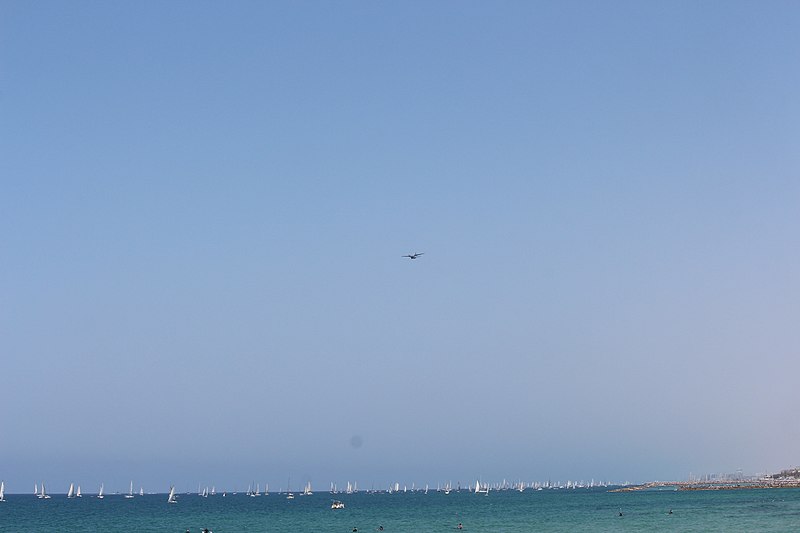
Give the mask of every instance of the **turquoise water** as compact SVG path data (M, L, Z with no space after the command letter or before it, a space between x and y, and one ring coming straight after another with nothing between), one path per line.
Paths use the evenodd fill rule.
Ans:
M7 501L0 504L0 532L170 532L183 533L188 529L195 533L206 527L215 532L333 532L350 533L356 526L360 533L376 531L381 524L386 532L435 532L454 531L460 521L467 532L678 531L682 532L739 531L778 532L800 531L800 489L741 490L735 491L658 491L610 493L602 489L577 489L573 490L517 491L492 492L488 496L468 493L412 493L335 495L347 505L343 510L330 510L331 494L318 493L289 500L279 494L250 498L243 494L203 498L196 495L181 495L177 505L166 504L166 495L147 495L127 500L121 495L108 495L103 501L92 497L68 500L64 495L54 495L48 500L39 500L31 495L7 495Z

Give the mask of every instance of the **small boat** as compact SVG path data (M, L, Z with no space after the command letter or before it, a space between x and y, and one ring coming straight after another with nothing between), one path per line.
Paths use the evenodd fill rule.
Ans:
M175 494L175 490L174 486L171 486L167 502L171 504L173 504L177 503L176 495Z
M4 502L6 501L4 495L5 492L4 481L0 481L0 502Z
M133 484L131 479L129 490L129 493L124 496L126 499L130 499L134 498L133 489Z
M82 496L81 492L81 488L79 484L75 495L77 498L81 498Z
M69 499L74 498L75 496L74 488L74 484L72 483L71 483L68 490L67 497Z
M41 491L39 495L37 497L40 499L50 499L51 497L46 492L44 482L43 482L41 486Z
M333 500L331 505L331 509L344 509L346 505L342 502L338 500Z
M144 494L143 487L140 487L139 496L144 496Z
M304 496L311 495L313 494L310 481L308 481L304 489L303 494Z
M98 499L103 499L104 497L104 485L101 483L98 495L97 496Z

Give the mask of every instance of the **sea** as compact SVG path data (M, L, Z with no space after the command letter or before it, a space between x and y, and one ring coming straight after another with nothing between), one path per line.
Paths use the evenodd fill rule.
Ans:
M771 489L699 491L654 490L615 493L597 487L555 490L494 491L486 495L467 492L421 492L333 494L321 492L289 499L278 493L253 498L241 493L203 497L196 494L179 494L178 504L167 504L167 494L152 494L126 499L121 495L111 494L102 499L86 495L82 498L67 499L66 495L52 495L51 499L41 500L30 494L6 494L6 502L0 502L0 532L149 532L200 533L205 528L215 533L238 532L415 532L454 532L461 525L465 532L585 532L667 531L686 532L800 532L800 489ZM345 509L331 509L332 499L343 501Z

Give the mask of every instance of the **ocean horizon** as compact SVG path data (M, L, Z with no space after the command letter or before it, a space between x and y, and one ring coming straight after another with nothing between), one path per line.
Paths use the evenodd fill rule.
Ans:
M448 494L443 491L357 492L353 494L320 492L288 499L285 493L271 493L267 496L251 497L243 493L203 497L195 493L179 494L175 505L167 504L167 494L147 494L126 499L124 494L112 494L100 499L93 495L69 499L64 494L55 494L43 501L32 494L8 494L0 507L0 532L77 531L200 532L205 528L216 533L236 531L361 531L431 532L457 530L459 523L467 531L517 532L534 531L566 532L571 531L793 531L800 528L800 491L796 489L763 489L724 491L645 490L633 492L613 493L606 487L594 488L490 491L488 495L454 490ZM342 501L344 509L331 509L334 500Z

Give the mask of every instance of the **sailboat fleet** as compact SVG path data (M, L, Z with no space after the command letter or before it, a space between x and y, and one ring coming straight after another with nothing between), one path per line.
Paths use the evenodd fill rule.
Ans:
M593 479L589 482L581 481L551 482L553 481L527 483L520 480L516 482L486 483L478 479L472 484L465 485L464 491L479 494L489 495L489 491L517 491L521 493L530 490L539 491L543 490L607 488L613 486L622 486L628 483L621 484L606 482L597 482ZM421 489L413 482L410 488L395 481L384 490L372 489L360 492L369 494L376 493L394 494L407 492L428 494L429 488L427 484ZM357 483L347 481L345 490L340 490L333 481L330 486L330 494L354 494L359 492ZM269 494L269 487L266 483L262 494L260 482L249 486L246 495L253 497ZM461 492L463 487L459 481L455 490L451 481L447 481L444 485L438 483L435 491L449 494L454 491ZM43 481L40 485L37 481L34 485L34 496L41 500L51 499ZM82 498L80 484L70 483L66 495L67 499ZM216 488L198 485L198 496L205 498L216 495ZM307 481L298 496L313 496L311 481ZM171 485L167 502L173 504L178 503L174 485ZM123 493L124 499L134 499L134 483L130 480L128 493ZM5 502L5 482L0 480L0 502ZM295 494L291 492L290 480L287 484L286 499L295 499ZM101 483L96 498L101 499L105 498L104 484ZM137 494L144 497L144 490L141 486ZM228 492L222 492L223 497ZM114 495L120 494L114 491Z

